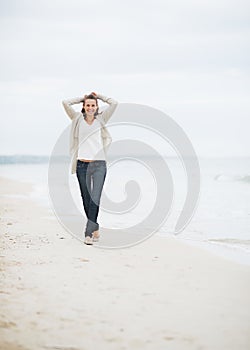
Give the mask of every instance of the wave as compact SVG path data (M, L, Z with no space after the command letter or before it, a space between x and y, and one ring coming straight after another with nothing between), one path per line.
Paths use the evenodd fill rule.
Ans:
M235 181L247 183L250 183L250 175L230 175L217 174L214 178L215 181L228 182Z
M250 240L246 239L242 239L228 238L215 238L211 239L208 239L208 241L213 242L226 243L230 244L241 245L250 246Z

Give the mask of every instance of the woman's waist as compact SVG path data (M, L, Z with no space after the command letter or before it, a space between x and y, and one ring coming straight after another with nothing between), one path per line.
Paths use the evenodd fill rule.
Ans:
M102 162L106 163L106 160L100 160L96 159L98 160L83 159L77 159L77 162L82 163L88 163L93 162L98 163Z

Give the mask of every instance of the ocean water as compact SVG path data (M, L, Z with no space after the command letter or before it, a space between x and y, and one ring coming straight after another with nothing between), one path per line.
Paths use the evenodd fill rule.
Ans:
M158 230L156 234L162 237L172 236L176 239L192 245L198 245L216 254L241 263L250 265L250 158L199 158L201 177L200 195L196 211L191 221L181 233L174 235L174 228L184 202L187 190L186 175L179 158L166 158L165 160L172 175L174 186L174 197L172 209L166 221ZM130 193L127 187L130 180L134 181L138 186L140 194L136 203L130 210L117 213L105 209L105 201L100 203L99 222L101 226L112 228L128 228L141 222L153 211L157 193L157 182L154 176L154 161L151 162L152 168L147 168L142 161L125 160L112 165L108 171L102 195L114 203L120 203L128 199ZM52 208L52 204L49 197L48 180L48 159L44 158L28 160L11 157L0 157L0 176L6 177L34 184L34 191L30 194L31 198L40 204ZM68 180L72 197L76 205L83 214L83 211L79 188L76 176L69 173Z

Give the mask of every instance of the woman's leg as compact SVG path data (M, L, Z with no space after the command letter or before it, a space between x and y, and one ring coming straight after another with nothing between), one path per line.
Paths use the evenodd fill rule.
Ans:
M88 220L85 233L85 236L90 235L91 237L93 232L99 229L99 224L97 223L97 219L99 211L100 200L103 187L106 176L107 170L106 161L93 161L95 162L91 162L91 164L88 170L91 174L92 180L92 185L91 196L89 204L88 216Z
M84 209L87 219L88 219L89 206L91 195L90 197L91 185L91 179L90 172L86 170L88 170L88 163L86 163L78 161L77 164L77 168L76 173L81 193L82 200Z

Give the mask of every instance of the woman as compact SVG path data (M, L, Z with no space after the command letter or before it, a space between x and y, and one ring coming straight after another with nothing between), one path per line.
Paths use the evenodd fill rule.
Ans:
M107 149L110 144L112 139L105 125L113 114L117 106L118 102L111 98L93 92L83 97L79 97L62 101L65 111L72 121L70 137L70 150L73 158L72 165L72 174L76 173L81 193L85 213L88 218L85 231L85 238L84 243L88 245L92 245L94 241L98 241L100 236L99 231L99 225L97 220L101 195L107 171L106 157L107 153ZM109 104L109 107L99 114L98 99ZM79 103L84 103L81 112L75 111L72 105Z

